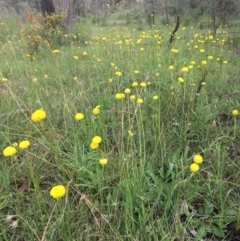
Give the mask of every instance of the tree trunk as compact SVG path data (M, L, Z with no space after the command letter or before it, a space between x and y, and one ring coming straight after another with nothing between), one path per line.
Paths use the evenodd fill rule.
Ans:
M215 4L215 0L212 0L212 11L213 25L213 35L217 34L216 33L216 19Z
M167 0L165 0L165 4L166 14L167 26L169 24L168 15L168 4Z
M73 21L73 4L74 0L61 0L61 9L62 11L66 11L67 13L67 17L64 21L63 24L65 32L65 34L69 34L71 32L71 28Z
M55 8L53 4L53 1L51 0L37 0L36 3L39 3L40 2L41 7L41 11L44 17L47 15L51 15L51 14L55 13Z

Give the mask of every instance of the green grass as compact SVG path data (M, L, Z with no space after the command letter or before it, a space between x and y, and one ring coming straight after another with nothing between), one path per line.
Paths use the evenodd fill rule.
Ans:
M239 197L240 178L239 171L240 143L239 116L232 117L232 110L240 109L239 84L240 62L234 51L232 44L231 26L221 28L213 40L209 39L212 30L181 26L176 34L174 43L169 49L168 42L173 25L169 29L164 25L150 29L141 25L142 31L136 26L93 27L89 18L74 27L75 43L60 46L54 41L52 48L45 46L42 39L32 59L26 56L29 52L29 39L21 38L20 29L25 25L7 20L0 27L0 33L6 37L1 39L0 78L8 78L7 82L0 82L0 113L1 151L13 143L28 139L32 145L26 150L18 150L17 154L11 157L1 155L0 184L0 232L1 240L51 240L55 241L64 240L167 240L232 240L233 235L239 235L240 224ZM52 186L63 184L67 190L66 195L57 201L50 196L49 192ZM189 168L195 154L201 154L204 159L198 172L192 173ZM31 113L40 108L44 109L47 115L46 119L37 123L31 121ZM92 138L98 134L103 139L98 149L93 151L89 148ZM17 228L9 228L10 222L5 222L7 215L16 215ZM131 89L131 94L125 94L125 98L118 100L114 98L117 93L123 93L126 87ZM78 111L84 114L84 120L76 121L74 117ZM145 82L147 87L132 87L132 82ZM193 68L186 73L181 72L182 67L187 67L194 61ZM94 116L91 111L100 104L100 115ZM102 158L108 158L107 166L101 166L98 161ZM141 106L135 101L139 98L143 99ZM59 49L59 54L52 54L53 49ZM178 49L178 54L171 52L171 48ZM178 77L183 77L184 83L178 82ZM130 100L130 95L136 95L136 100ZM167 68L171 65L175 66L172 72ZM204 59L208 62L204 67L201 63ZM122 72L122 76L116 76L116 71ZM131 138L128 133L129 129L134 134ZM200 53L200 49L204 49L205 53ZM214 58L208 61L210 54ZM133 74L136 69L140 74ZM152 99L157 94L158 100ZM83 56L83 52L87 52L87 56Z

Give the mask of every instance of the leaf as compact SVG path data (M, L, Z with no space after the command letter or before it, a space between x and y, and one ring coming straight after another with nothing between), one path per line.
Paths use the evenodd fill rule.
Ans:
M213 226L213 232L216 236L220 238L224 238L225 235L223 231L220 227L216 226Z
M213 212L214 208L212 204L205 204L204 209L205 207L205 215L209 215Z

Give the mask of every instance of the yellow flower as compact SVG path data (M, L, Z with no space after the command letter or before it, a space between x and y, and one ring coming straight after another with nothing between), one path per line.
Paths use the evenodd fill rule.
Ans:
M43 109L40 109L36 110L36 111L32 113L31 118L32 121L34 122L38 122L45 119L46 117L46 113Z
M56 49L52 51L52 53L57 54L59 54L61 52L57 49Z
M125 95L126 94L130 94L131 93L131 89L127 88L124 90Z
M82 54L83 56L87 56L88 55L87 52L84 51Z
M157 100L158 98L157 94L156 96L155 94L153 97L154 100Z
M77 56L73 56L74 59L78 60L80 58Z
M46 73L44 76L45 79L48 79L48 75Z
M19 143L15 142L11 145L16 148L17 146L18 148L18 144Z
M198 164L201 164L203 161L203 159L201 155L196 155L193 157L194 163Z
M213 59L213 56L208 56L208 59L211 60Z
M199 171L200 168L198 164L194 163L193 162L190 166L190 170L193 172L195 172Z
M117 93L115 96L116 100L117 98L118 100L123 98L122 93Z
M10 146L6 147L3 151L3 155L6 157L12 156L16 154L17 152L16 148L12 146Z
M186 67L184 67L180 70L185 73L189 71L190 70Z
M129 129L128 133L130 137L134 136L134 133L130 130Z
M206 85L206 82L203 82L200 84L205 85Z
M144 51L144 50L143 46L141 49L140 47L140 51Z
M102 140L100 136L94 136L92 139L92 143L99 144Z
M26 149L30 146L30 142L27 140L23 140L25 141L21 141L19 144L19 148L22 149Z
M98 148L99 146L99 144L91 142L90 147L93 151L94 150Z
M130 100L135 100L136 96L135 98L135 95L131 95L130 98Z
M136 70L135 69L134 74L139 74L139 72L140 71Z
M137 87L138 85L138 83L137 82L133 82L132 87Z
M159 76L159 73L158 72L154 75Z
M79 121L80 120L84 119L84 115L81 113L77 113L75 116L75 120Z
M189 65L188 68L189 69L193 69L193 65Z
M239 114L238 110L233 110L232 113L233 116L237 116Z
M111 78L109 78L109 82L112 83L113 81L113 79Z
M137 100L137 104L142 104L143 103L143 99L142 98L138 98Z
M224 64L227 64L229 62L227 61L223 61Z
M182 83L184 82L184 79L182 77L178 77L178 81Z
M97 106L92 110L94 111L92 111L94 115L98 115L100 112L100 105L99 107Z
M107 164L108 160L106 159L100 159L99 162L99 164L103 166Z
M32 80L33 82L37 82L37 78L35 76Z
M122 75L122 72L116 71L115 74L119 77L123 76Z
M198 45L194 45L194 48L197 49L198 47Z
M145 82L141 82L140 85L141 87L145 88L147 86Z
M3 82L7 82L8 80L8 78L3 77L2 80Z
M204 53L206 51L204 49L200 49L200 53Z
M174 68L173 64L172 66L171 64L168 68L169 70L173 70Z
M202 63L202 65L206 65L207 63L207 61L203 60Z
M51 196L56 199L58 199L62 197L66 194L66 188L62 185L58 185L53 187L52 187L50 191L50 196Z
M195 61L191 61L191 64L194 65L195 63Z
M176 49L172 48L171 51L173 53L178 53L179 52L178 49Z

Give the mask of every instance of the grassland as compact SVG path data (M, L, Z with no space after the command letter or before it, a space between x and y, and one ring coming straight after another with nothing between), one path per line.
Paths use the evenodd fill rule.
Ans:
M15 147L17 151L10 156L1 155L0 180L0 236L3 241L44 240L59 241L94 240L155 240L240 240L240 171L239 167L240 143L239 115L232 115L233 110L240 110L240 89L239 85L240 63L237 47L240 43L231 32L236 26L221 26L214 37L209 28L201 29L195 26L180 27L170 47L168 43L174 24L169 27L159 24L150 29L146 26L115 26L101 27L92 24L90 19L84 19L74 26L73 34L49 39L49 30L36 28L37 20L30 25L12 20L2 20L0 27L0 67L0 126L1 140L0 145L2 152L7 146ZM66 195L56 200L48 194L54 185L65 185ZM38 122L31 120L32 113L40 108L46 112L46 118ZM198 171L189 169L196 154L204 158ZM102 140L95 150L89 147L94 136L100 136ZM24 150L16 145L25 139L31 145ZM83 113L83 119L75 120L76 113ZM99 163L100 159L107 159L106 166ZM93 115L93 109L97 107L100 113Z

